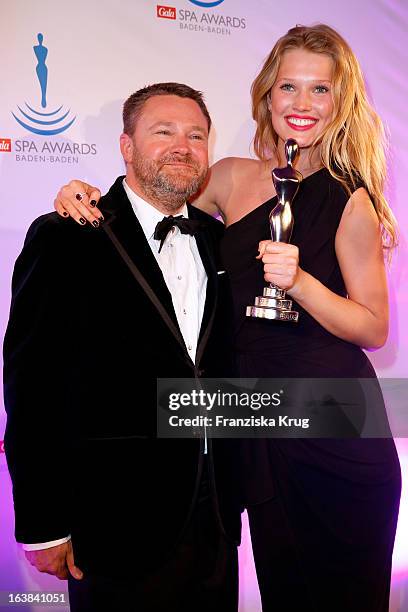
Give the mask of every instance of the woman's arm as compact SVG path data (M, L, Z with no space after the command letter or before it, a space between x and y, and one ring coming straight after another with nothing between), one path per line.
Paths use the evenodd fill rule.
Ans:
M220 160L213 165L209 170L206 180L199 192L190 198L191 204L205 212L213 216L222 214L219 205L219 198L217 195L217 188L219 185L219 168L224 160Z
M66 217L70 216L83 225L88 222L97 228L104 218L97 207L101 194L100 189L79 180L73 180L61 187L54 201L54 208L61 216ZM213 216L221 214L223 217L223 203L228 195L230 168L232 164L233 158L228 158L217 161L209 170L207 178L201 190L191 201L193 205Z
M264 263L265 279L287 290L288 294L294 299L328 331L340 338L366 348L379 348L385 343L388 333L388 293L381 239L380 224L372 203L366 191L360 187L350 198L343 213L336 236L335 249L349 298L342 298L330 290L314 277L298 267L298 251L296 246L266 241L260 242L260 254Z

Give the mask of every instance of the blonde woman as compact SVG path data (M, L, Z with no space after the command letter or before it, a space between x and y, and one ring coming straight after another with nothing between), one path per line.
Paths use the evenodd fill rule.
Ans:
M384 260L396 243L395 220L383 194L385 167L382 124L368 101L359 64L345 40L328 25L293 28L277 42L252 86L252 110L257 126L254 143L258 160L235 158L222 159L211 168L207 185L194 203L205 211L222 215L226 228L221 248L225 266L231 281L234 301L235 346L241 377L375 378L375 372L361 347L373 349L383 346L388 333L388 300ZM242 475L263 609L278 612L386 612L388 608L392 555L400 493L400 470L393 439L248 440L242 444ZM271 169L283 164L285 139L295 137L301 149L297 167L304 177L293 205L295 221L291 244L271 243L268 216L276 197L271 179ZM261 291L266 280L286 290L300 314L298 325L245 318L245 309ZM100 191L76 180L60 190L54 205L60 214L73 216L79 223L99 225L101 214L96 207ZM180 143L177 155L185 155L185 143Z

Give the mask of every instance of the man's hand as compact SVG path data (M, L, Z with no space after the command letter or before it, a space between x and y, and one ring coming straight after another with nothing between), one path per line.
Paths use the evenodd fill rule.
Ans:
M77 180L73 180L67 185L65 185L60 189L54 202L54 206L58 214L66 218L70 216L81 225L85 225L87 221L95 227L98 227L103 220L102 213L96 207L101 195L100 190L86 183Z
M76 579L81 579L84 575L79 568L75 566L71 540L67 542L47 549L35 551L25 551L25 555L31 565L35 567L38 571L54 575L61 580L68 580L69 573Z

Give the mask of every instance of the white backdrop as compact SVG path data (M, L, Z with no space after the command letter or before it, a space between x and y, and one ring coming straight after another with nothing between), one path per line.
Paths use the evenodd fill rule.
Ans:
M390 134L389 198L400 223L401 244L390 272L390 288L392 323L390 337L386 347L370 356L379 374L388 377L407 377L408 344L406 312L407 298L407 263L406 242L408 219L405 197L408 172L408 130L405 115L407 95L408 0L345 0L335 3L319 0L280 2L273 0L223 0L213 7L199 7L196 0L170 0L162 10L154 0L92 0L61 3L50 0L1 2L0 68L3 87L0 104L0 327L5 330L9 302L12 265L20 249L27 227L33 218L50 210L57 188L71 178L83 178L105 190L123 170L118 144L121 127L121 104L128 95L145 84L161 81L180 81L204 91L215 128L211 138L211 157L213 161L228 155L249 156L254 127L250 115L250 84L277 38L295 24L327 23L335 28L348 40L361 62L370 95ZM34 574L25 564L13 541L10 489L4 456L0 454L1 515L0 590L24 588L62 588L51 579ZM406 586L408 567L408 507L404 497L394 563L393 611L408 612L408 590ZM252 566L246 529L241 555L242 571L241 611L260 610ZM41 32L48 52L46 63L48 70L47 107L41 107L40 85L35 70L37 62L33 49ZM36 134L29 129L57 129L76 117L70 128L58 135ZM408 444L400 439L398 445L407 479ZM0 439L3 433L5 417L0 406ZM53 127L33 122L54 120ZM62 106L60 112L47 116L37 113L52 113ZM15 117L30 127L22 127ZM68 111L67 119L58 120ZM85 270L92 262L84 262Z

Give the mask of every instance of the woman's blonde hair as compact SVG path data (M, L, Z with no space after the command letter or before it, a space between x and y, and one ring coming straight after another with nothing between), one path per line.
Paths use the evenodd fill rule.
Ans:
M285 51L293 49L304 49L311 52L325 54L333 58L334 66L332 91L334 107L333 119L313 144L311 151L319 144L321 161L333 177L340 181L351 195L350 182L355 189L358 179L364 183L372 199L381 224L384 249L390 253L397 243L396 220L383 194L386 172L384 129L381 120L368 101L362 74L358 61L346 41L332 28L322 23L311 27L299 26L291 29L282 37L276 43L251 87L252 103L252 115L257 124L254 140L254 151L261 160L267 160L274 155L278 156L277 146L278 138L271 121L268 98L277 77L282 56Z

